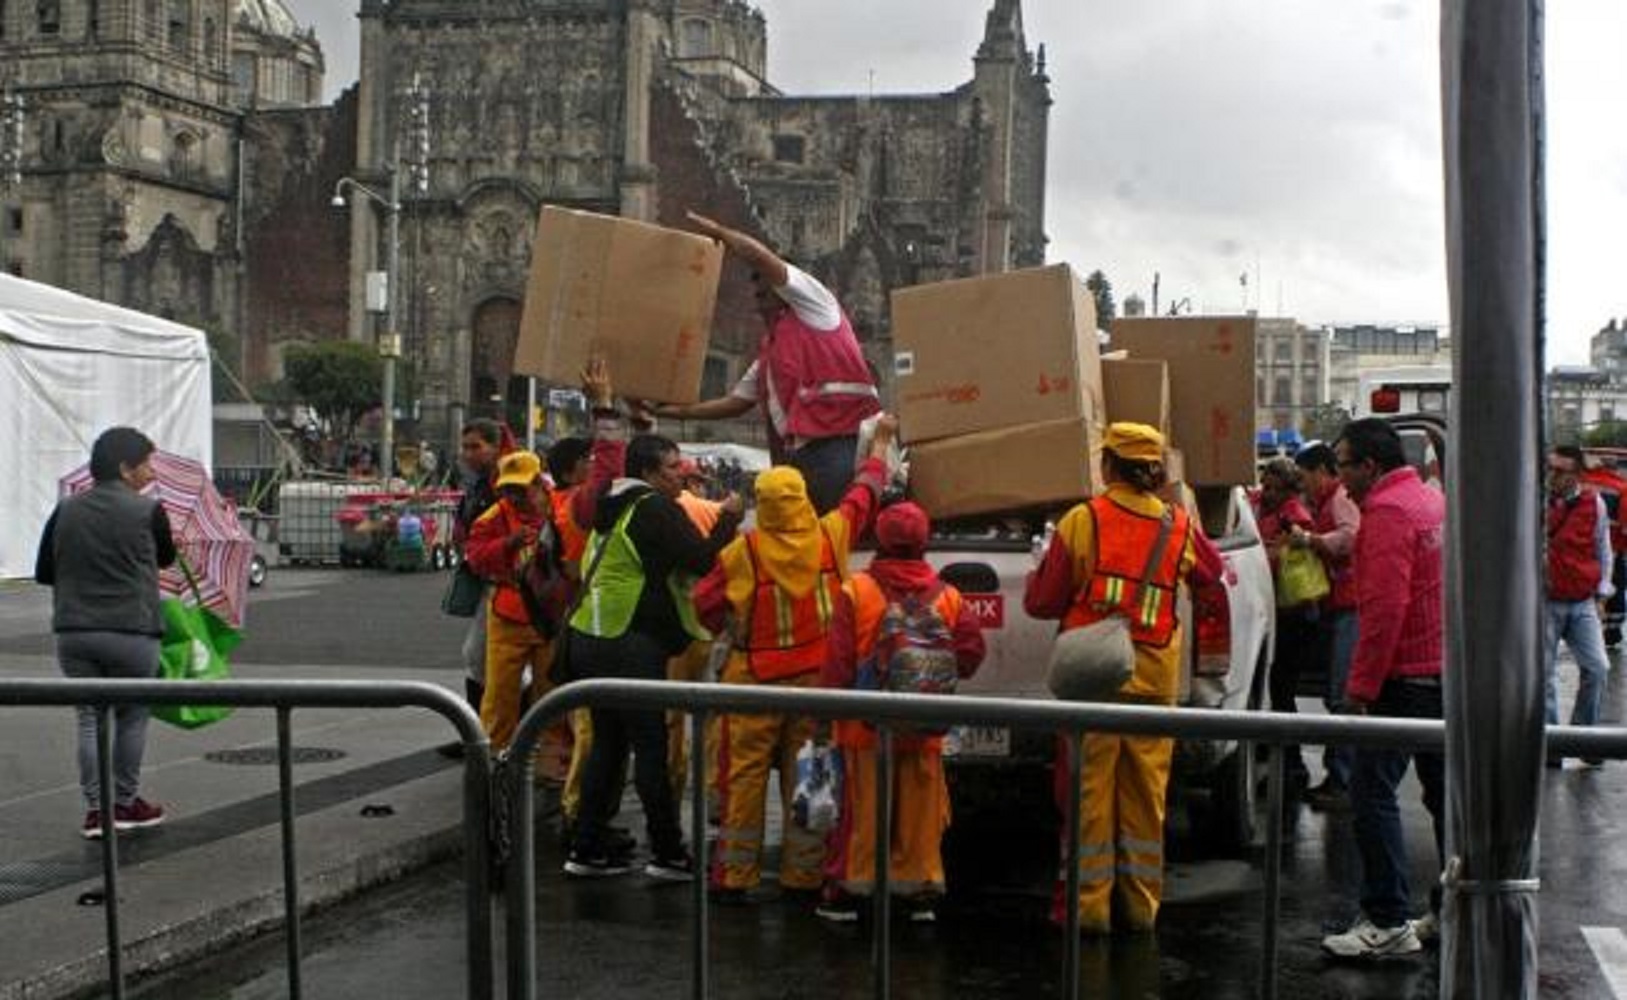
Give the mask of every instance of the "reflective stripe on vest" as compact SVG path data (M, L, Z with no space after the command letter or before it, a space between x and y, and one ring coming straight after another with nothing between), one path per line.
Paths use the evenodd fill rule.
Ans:
M630 624L645 583L641 559L626 530L636 508L652 494L646 494L632 501L617 519L608 536L596 530L590 534L584 553L581 572L585 575L592 566L592 576L588 590L571 620L571 627L581 633L601 638L617 638L625 633ZM609 546L601 558L598 554L604 546Z
M1160 648L1169 645L1176 628L1176 588L1180 565L1188 542L1189 518L1180 506L1170 507L1173 518L1169 540L1159 566L1153 571L1144 592L1137 594L1139 582L1160 530L1161 518L1131 513L1105 497L1095 497L1087 503L1095 528L1096 560L1090 578L1063 619L1063 630L1080 627L1119 613L1130 622L1132 640L1136 643Z
M828 633L837 595L842 585L834 547L822 525L819 579L808 595L793 599L764 571L758 557L756 531L748 532L745 537L754 583L750 611L743 641L737 641L736 648L744 650L751 673L761 680L775 680L800 675L821 669L826 658Z

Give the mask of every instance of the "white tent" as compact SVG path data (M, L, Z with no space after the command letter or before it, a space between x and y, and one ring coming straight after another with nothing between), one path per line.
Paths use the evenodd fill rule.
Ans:
M0 273L0 469L0 524L0 578L31 576L40 532L57 499L57 479L88 461L90 445L104 429L123 424L143 431L163 450L195 459L212 469L210 354L205 335L197 329Z

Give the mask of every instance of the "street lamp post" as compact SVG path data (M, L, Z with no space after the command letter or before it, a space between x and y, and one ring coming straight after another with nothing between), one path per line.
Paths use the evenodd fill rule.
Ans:
M344 192L347 187L365 197L384 209L387 217L387 255L385 277L384 332L378 337L378 348L383 361L382 410L380 457L384 482L388 485L394 467L394 413L396 372L395 363L400 354L400 338L397 330L399 255L399 222L401 207L401 172L398 164L389 169L389 191L387 197L351 177L342 177L336 182L332 203L336 207L345 207L347 203Z

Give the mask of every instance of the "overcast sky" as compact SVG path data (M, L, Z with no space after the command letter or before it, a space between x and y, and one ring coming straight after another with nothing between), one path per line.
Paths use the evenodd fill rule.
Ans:
M1051 260L1106 272L1120 301L1133 292L1149 299L1154 271L1161 274L1161 303L1189 297L1197 312L1253 308L1310 322L1446 323L1436 4L1412 0L1305 3L1301 0L1025 1L1028 44L1046 46L1053 95L1047 216ZM1627 80L1627 5L1618 0L1565 0L1547 5L1549 132L1549 363L1586 363L1589 337L1612 316L1627 317L1627 130L1620 125ZM757 0L769 23L769 78L787 93L863 93L896 93L948 91L966 80L991 0ZM356 79L355 4L330 0L286 0L302 22L316 25L327 55L329 96Z

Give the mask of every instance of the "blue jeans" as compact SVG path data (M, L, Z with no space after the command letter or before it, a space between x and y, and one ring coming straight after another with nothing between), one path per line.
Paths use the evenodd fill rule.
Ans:
M1545 659L1547 672L1546 697L1546 718L1550 725L1558 724L1557 658L1559 641L1563 639L1572 651L1580 671L1579 686L1570 720L1570 725L1591 726L1597 724L1609 665L1604 645L1602 627L1594 600L1590 599L1574 602L1548 600Z
M1337 711L1342 702L1358 631L1357 613L1353 608L1324 613L1319 621L1324 635L1323 647L1328 659L1327 688L1323 702L1329 711ZM1337 786L1348 787L1351 779L1353 752L1351 747L1330 745L1324 748L1324 766L1328 780Z
M788 464L796 468L803 474L809 498L819 515L835 510L855 478L856 465L857 434L811 440L789 453Z
M1443 857L1443 832L1444 758L1440 755L1375 748L1354 748L1351 793L1355 831L1363 872L1361 903L1363 913L1379 927L1393 927L1412 917L1406 848L1396 790L1410 763L1416 763L1424 804L1431 817L1438 861ZM1442 690L1438 683L1432 686L1403 680L1388 681L1369 711L1372 715L1403 718L1442 719ZM1431 890L1431 910L1438 908L1439 886Z

